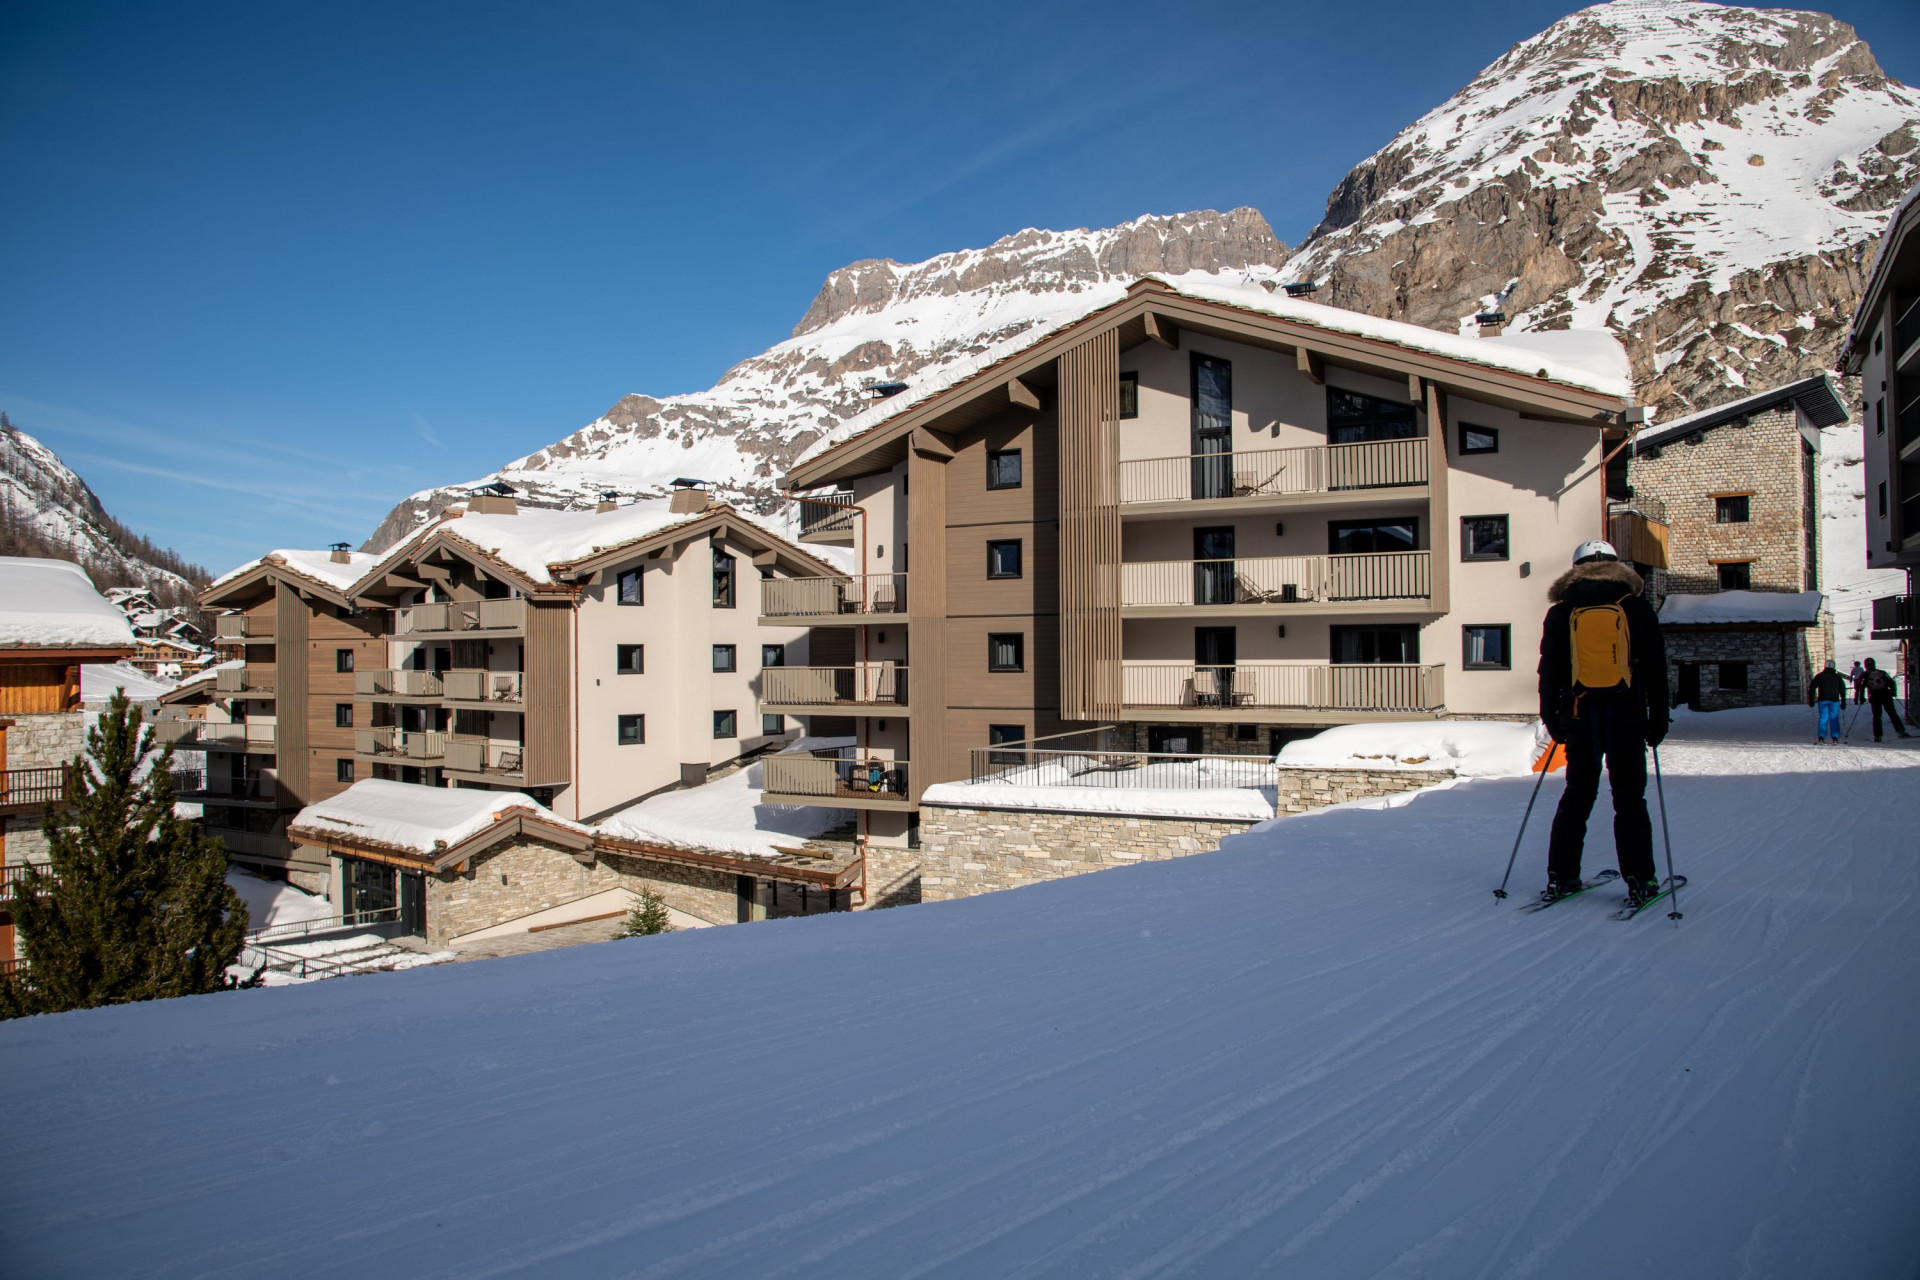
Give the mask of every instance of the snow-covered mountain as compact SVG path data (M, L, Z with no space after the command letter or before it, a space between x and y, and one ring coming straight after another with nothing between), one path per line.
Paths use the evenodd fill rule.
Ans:
M773 483L805 446L868 405L865 386L931 378L984 358L1145 273L1207 271L1272 280L1318 279L1320 301L1451 331L1471 328L1476 312L1501 308L1519 330L1607 326L1629 345L1640 398L1671 416L1829 366L1862 284L1863 260L1897 198L1920 174L1920 94L1889 80L1850 27L1820 13L1735 8L1686 0L1621 0L1577 12L1515 48L1353 170L1333 191L1322 224L1291 256L1254 209L1146 217L1106 230L1024 231L989 245L911 264L865 260L832 273L788 340L735 366L710 391L665 398L628 395L588 426L481 479L505 479L537 502L583 505L604 489L651 496L679 475L714 481L737 505L774 515ZM366 546L380 550L480 480L415 495L394 510Z
M194 579L205 581L206 573L127 529L106 512L88 484L40 440L14 426L0 414L0 554L73 559L88 569L98 588L138 585L150 588L156 601L165 604L186 603L192 596Z

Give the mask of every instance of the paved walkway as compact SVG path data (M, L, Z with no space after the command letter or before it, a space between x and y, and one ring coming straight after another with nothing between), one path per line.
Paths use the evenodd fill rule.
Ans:
M458 961L463 961L526 954L609 940L619 937L625 920L621 918L581 922L535 932L503 935L470 942L456 941L448 945Z

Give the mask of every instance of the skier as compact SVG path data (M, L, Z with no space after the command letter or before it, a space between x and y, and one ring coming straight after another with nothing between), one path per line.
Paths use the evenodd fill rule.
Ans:
M1902 739L1910 736L1892 702L1897 693L1897 685L1889 674L1877 668L1875 660L1869 657L1865 662L1866 669L1864 682L1871 710L1875 742L1883 742L1883 715L1890 720L1895 733Z
M1853 705L1857 706L1861 705L1866 701L1865 690L1865 668L1860 660L1856 659L1851 672L1851 678L1853 689Z
M1609 775L1614 809L1614 834L1620 872L1634 907L1659 894L1646 801L1647 748L1657 746L1670 727L1666 650L1656 614L1642 597L1643 581L1607 541L1584 542L1575 552L1573 567L1550 587L1539 662L1539 711L1551 736L1566 747L1566 786L1550 831L1548 902L1578 890L1586 826L1597 794L1603 758Z
M1816 675L1810 683L1808 704L1817 708L1817 741L1839 743L1841 731L1841 712L1846 700L1847 682L1837 670L1835 662L1828 660L1823 671Z

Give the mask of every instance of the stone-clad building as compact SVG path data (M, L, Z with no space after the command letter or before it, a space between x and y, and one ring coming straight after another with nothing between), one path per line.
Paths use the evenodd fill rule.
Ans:
M1820 580L1818 464L1821 428L1848 421L1846 406L1830 378L1821 373L1666 423L1635 438L1625 475L1633 509L1665 525L1665 568L1642 564L1652 602L1663 608L1674 699L1703 710L1803 700L1806 680L1834 651L1832 618L1815 601L1797 600L1791 608L1742 607L1736 620L1693 599L1727 593L1818 593Z

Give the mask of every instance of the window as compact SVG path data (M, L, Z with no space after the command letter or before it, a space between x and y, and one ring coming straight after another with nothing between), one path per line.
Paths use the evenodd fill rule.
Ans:
M1493 625L1471 625L1463 627L1463 665L1466 670L1510 670L1512 666L1510 624Z
M1329 628L1331 644L1331 661L1336 664L1413 664L1419 661L1418 626L1346 626L1336 625Z
M355 652L351 649L336 649L336 671L340 673L350 673L354 671Z
M715 710L713 714L713 738L718 739L731 739L737 737L735 710Z
M1417 550L1417 517L1338 521L1329 521L1329 551L1333 554L1401 552Z
M621 644L616 646L616 674L644 674L644 646L639 644Z
M1715 497L1716 522L1721 524L1746 523L1750 521L1750 500L1748 495L1724 495Z
M1119 382L1119 416L1123 419L1138 418L1138 374L1134 372L1121 372Z
M989 672L1020 672L1024 670L1024 633L993 633L988 636L989 659L988 668Z
M1389 400L1330 386L1326 388L1327 400L1328 442L1332 444L1357 443L1417 437L1420 433L1415 407L1406 402Z
M1498 453L1499 433L1496 429L1463 422L1459 424L1458 439L1458 452L1462 455L1485 454Z
M1876 435L1884 435L1885 429L1884 398L1876 399L1875 412Z
M1247 723L1242 723L1234 725L1234 737L1236 742L1253 742L1258 740L1258 725Z
M616 599L618 604L624 606L641 606L644 602L643 571L638 567L620 572L617 576L617 588Z
M336 759L336 781L344 783L352 783L355 779L355 761L351 759Z
M1748 665L1745 661L1735 662L1722 661L1718 665L1717 683L1720 690L1745 692L1748 688Z
M785 718L783 714L763 713L762 718L762 734L770 736L785 733Z
M1190 451L1193 456L1190 465L1191 498L1198 500L1233 497L1232 452L1232 367L1230 362L1196 353L1191 356L1192 403L1191 408Z
M1021 451L1016 449L990 450L987 455L987 489L1019 489L1023 482L1022 459Z
M1466 517L1462 519L1461 557L1463 561L1505 560L1509 558L1508 539L1508 516L1501 515Z
M1742 561L1717 564L1719 587L1723 590L1749 590L1751 586L1751 562Z
M1008 744L1020 744L1026 741L1026 731L1023 725L992 724L988 726L990 745L996 747ZM1024 762L1026 756L1021 752L990 752L989 763L995 765L1017 765Z
M1877 490L1878 504L1878 517L1885 520L1888 513L1887 488L1887 483L1883 481L1878 484Z
M785 644L763 644L762 648L761 667L785 667Z
M352 728L354 724L354 707L352 703L336 703L335 708L335 726L341 728Z
M1021 540L991 540L987 542L987 576L991 579L1021 578L1022 574L1021 551Z
M713 551L713 607L731 609L735 607L735 557L715 547Z
M617 716L617 741L619 745L641 745L645 743L645 717L642 713Z
M737 653L736 646L732 644L713 644L712 649L712 670L717 673L730 673L737 670Z

